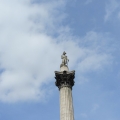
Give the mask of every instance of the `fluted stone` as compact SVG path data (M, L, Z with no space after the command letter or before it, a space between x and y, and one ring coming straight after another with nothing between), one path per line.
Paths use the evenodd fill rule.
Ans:
M55 83L58 88L59 88L60 92L60 120L74 120L74 114L73 105L72 92L72 88L74 84L75 71L55 71L55 77L56 81Z
M73 104L72 95L71 88L67 87L62 87L60 90L60 120L74 120L74 115Z

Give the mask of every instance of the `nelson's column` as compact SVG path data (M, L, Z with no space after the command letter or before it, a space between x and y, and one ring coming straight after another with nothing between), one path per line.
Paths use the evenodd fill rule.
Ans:
M69 60L67 57L65 52L63 52L62 56L61 54L62 64L60 66L60 71L55 71L55 77L56 81L55 83L58 88L59 88L60 94L60 120L74 120L74 112L73 107L72 92L72 88L74 84L75 72L76 71L69 71L68 64L67 64Z

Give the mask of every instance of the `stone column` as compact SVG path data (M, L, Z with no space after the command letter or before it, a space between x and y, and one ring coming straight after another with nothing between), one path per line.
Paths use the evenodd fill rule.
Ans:
M58 88L59 88L60 92L60 120L74 120L74 112L73 107L72 92L72 88L74 84L74 81L75 71L69 71L66 64L66 67L65 65L63 66L62 66L60 71L55 71L55 77L56 81L55 83Z
M74 120L74 113L73 108L72 95L71 88L67 87L64 87L60 89L60 120Z

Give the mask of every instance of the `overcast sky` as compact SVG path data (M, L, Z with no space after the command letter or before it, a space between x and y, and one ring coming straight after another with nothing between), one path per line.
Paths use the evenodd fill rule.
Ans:
M65 50L70 61L69 62L69 70L76 70L75 81L75 85L72 91L73 95L73 99L75 120L120 120L120 46L120 0L0 0L0 120L59 120L59 89L55 86L54 71L59 71L61 62L61 55Z

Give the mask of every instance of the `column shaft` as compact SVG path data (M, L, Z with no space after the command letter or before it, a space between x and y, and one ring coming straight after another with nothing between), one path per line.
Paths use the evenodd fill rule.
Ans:
M74 113L73 106L72 93L71 88L67 87L62 87L60 90L60 120L74 120Z

